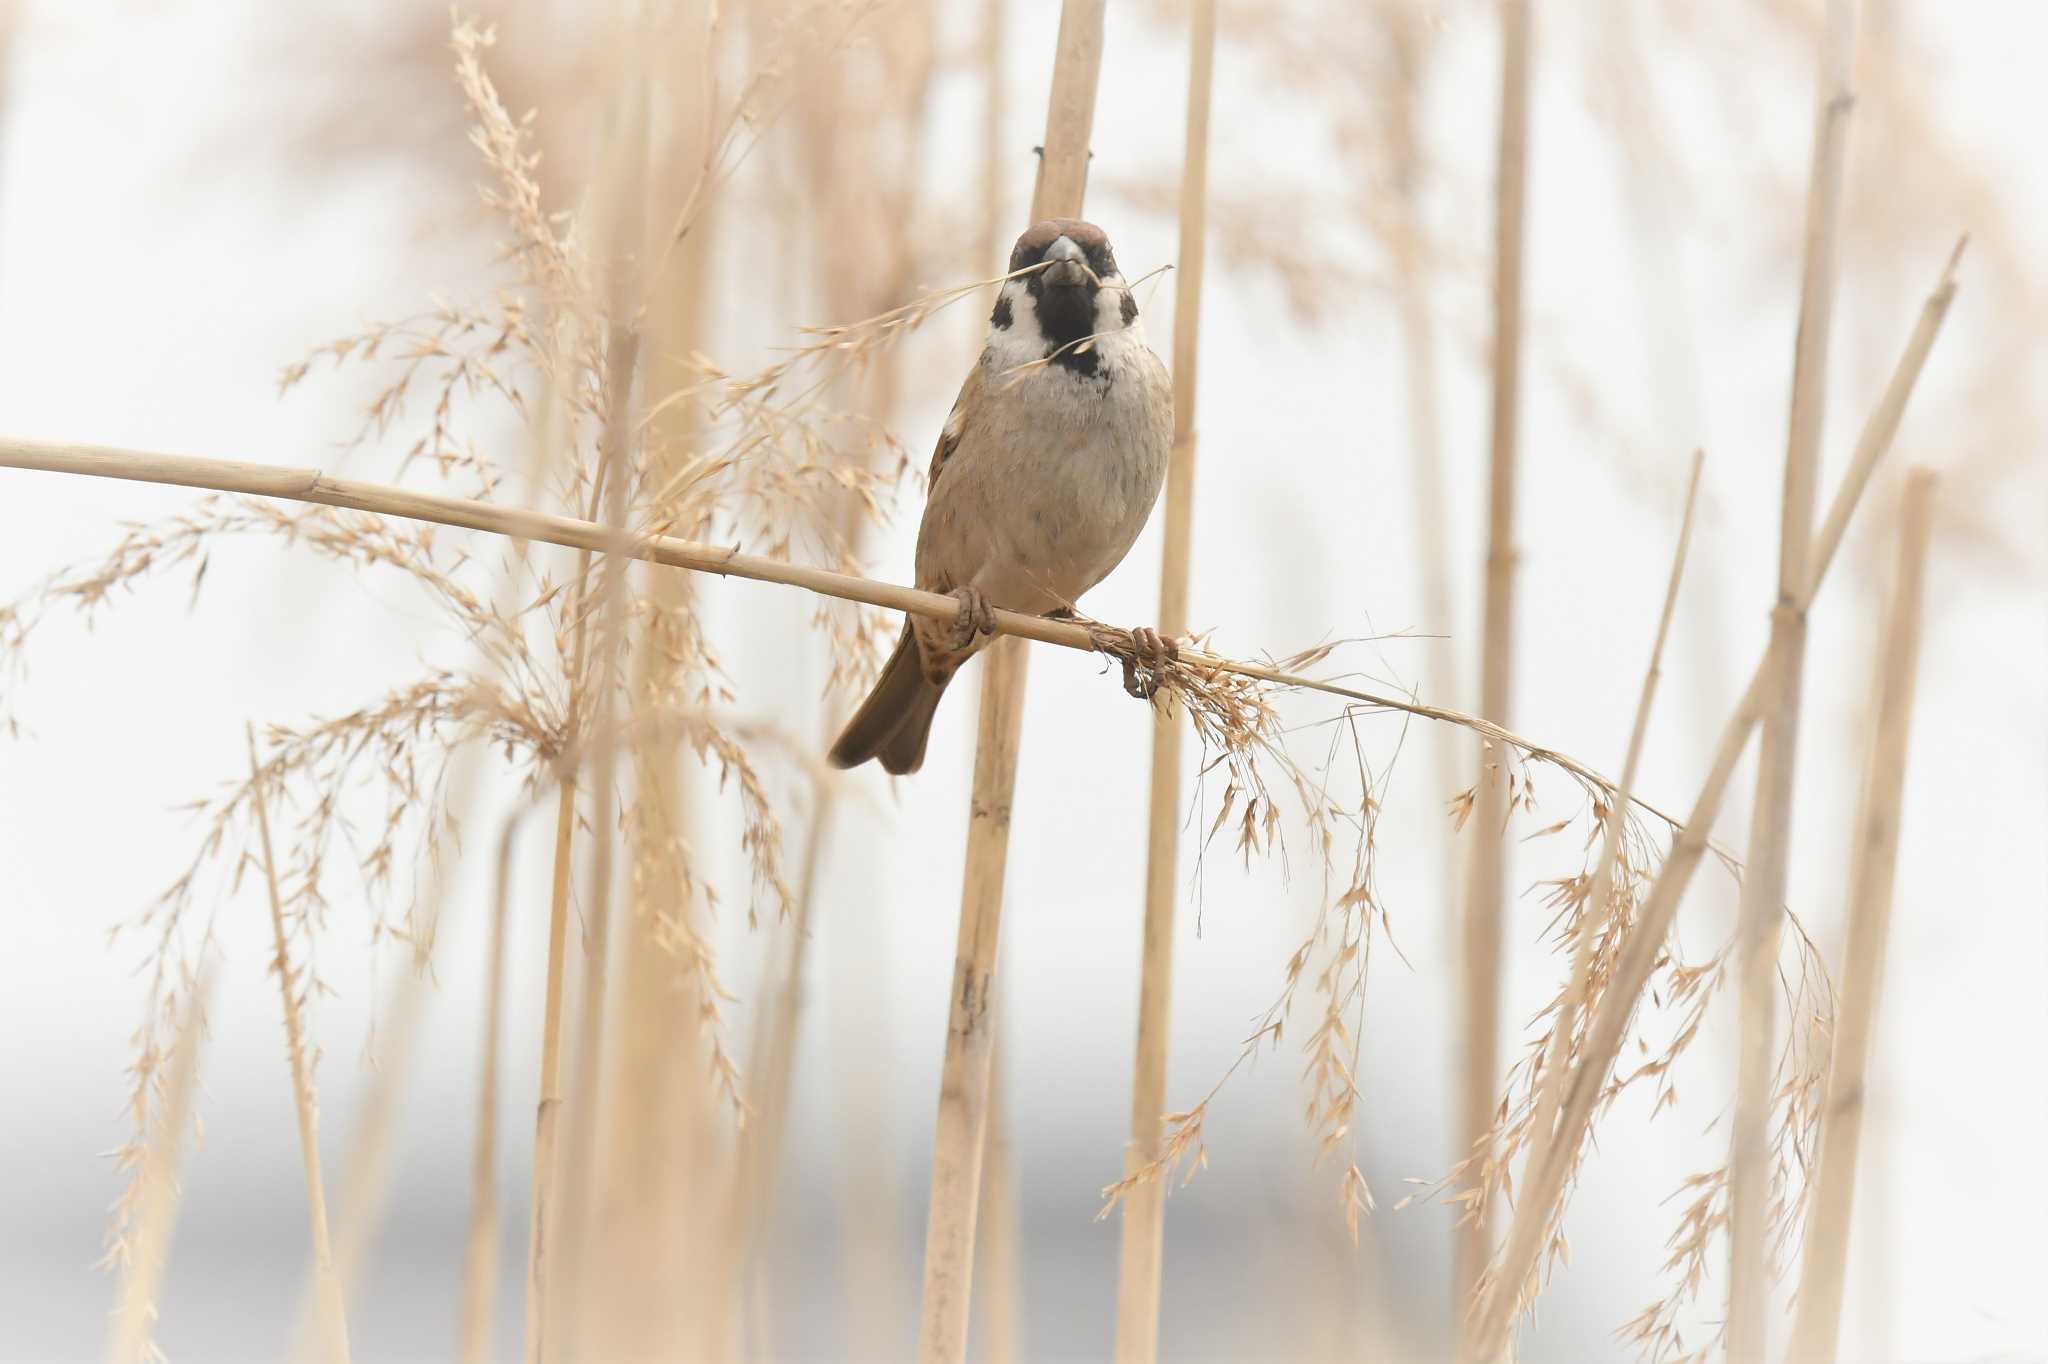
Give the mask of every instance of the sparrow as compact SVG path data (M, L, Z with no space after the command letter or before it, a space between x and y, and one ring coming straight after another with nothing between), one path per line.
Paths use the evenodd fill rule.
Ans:
M921 766L936 708L954 674L993 634L993 607L1031 614L1069 614L1079 596L1119 565L1151 515L1169 463L1173 420L1172 386L1164 366L1144 340L1137 304L1102 229L1083 220L1053 219L1031 226L1016 242L978 363L968 375L937 442L915 554L915 585L958 598L962 606L954 622L911 616L880 678L830 750L830 762L845 769L876 759L891 774L907 775Z

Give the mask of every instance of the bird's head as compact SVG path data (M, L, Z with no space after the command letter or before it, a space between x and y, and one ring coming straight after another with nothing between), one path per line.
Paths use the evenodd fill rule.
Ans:
M1004 284L991 318L992 340L999 337L1013 346L1034 340L1043 342L1043 357L1086 374L1094 374L1102 348L1087 342L1115 335L1135 326L1138 314L1135 298L1118 269L1108 238L1097 225L1076 219L1052 219L1033 225L1017 240L1008 266L1013 277Z

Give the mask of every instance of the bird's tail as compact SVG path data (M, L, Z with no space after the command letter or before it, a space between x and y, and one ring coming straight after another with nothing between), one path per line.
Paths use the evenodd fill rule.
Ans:
M932 681L925 675L912 629L907 621L902 637L870 694L851 718L829 752L829 761L838 768L852 768L876 757L890 774L907 775L921 766L934 715L946 683Z

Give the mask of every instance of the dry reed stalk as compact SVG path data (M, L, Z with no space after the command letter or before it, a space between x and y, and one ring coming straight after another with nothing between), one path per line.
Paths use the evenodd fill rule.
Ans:
M995 1054L991 1062L991 1091L982 1192L983 1210L979 1219L977 1279L983 1286L982 1311L977 1314L980 1358L984 1364L1015 1364L1022 1357L1021 1231L1005 1067L1007 1016L999 1005Z
M524 1355L527 1364L541 1364L549 1358L549 1329L552 1319L554 1225L560 1109L562 1104L561 1061L569 903L572 869L576 784L572 774L564 774L560 782L552 867L548 946L543 1008L543 1034L531 1190Z
M1647 670L1640 692L1616 796L1606 807L1601 831L1602 850L1587 903L1588 915L1578 926L1571 985L1550 1034L1542 1071L1542 1089L1524 1170L1532 1172L1544 1168L1552 1158L1553 1134L1579 1008L1588 997L1596 947L1608 909L1616 869L1624 855L1625 818L1661 673L1661 663L1688 555L1704 454L1694 452L1680 528ZM1528 1295L1527 1284L1502 1277L1476 1304L1471 1334L1475 1359L1494 1359L1502 1354L1511 1320ZM1542 1239L1554 1229L1551 1220L1517 1216L1503 1252L1506 1265L1539 1265Z
M893 8L872 45L879 66L870 85L857 87L847 63L834 53L819 53L806 75L799 128L802 166L811 181L801 197L819 228L818 253L825 267L825 305L832 316L850 317L893 306L914 288L913 272L931 264L909 235L921 212L919 170L925 165L926 115L937 66L929 2ZM821 870L847 787L826 779L814 785L815 806L804 838L794 916L784 925L782 948L759 992L752 1062L754 1112L740 1143L726 1220L734 1261L753 1260L755 1302L766 1299L767 1268L755 1254L772 1221L782 1161L815 906L826 883ZM874 1131L872 1105L861 1099L848 1106L841 1148L854 1165L843 1185L842 1255L851 1269L842 1290L855 1309L845 1345L856 1354L886 1351L901 1317L897 1268L905 1258L893 1217L900 1193L895 1171ZM992 0L985 10L980 59L988 100L983 132L990 147L1000 143L1002 0ZM902 352L890 348L864 367L866 409L879 426L895 414L905 375ZM842 557L859 562L873 521L869 505L849 493L838 508L837 531ZM850 641L822 610L818 617L844 648L834 663L829 687L869 680L859 622ZM1000 249L980 251L975 268L1003 257ZM984 235L999 235L1007 220L984 221ZM866 168L861 178L843 174L849 164Z
M291 1078L307 1195L315 1293L318 1300L322 1355L330 1364L350 1358L345 1305L333 1258L318 1141L318 1109L303 1025L296 973L292 968L286 930L284 901L280 890L268 818L268 797L261 789L262 768L257 758L253 726L245 726L252 782L257 784L254 813L273 933L274 956L271 965L279 980Z
M984 1205L976 1238L977 1274L984 1287L979 1335L982 1364L1014 1364L1023 1357L1022 1233L1012 1136L1011 1078L1003 1062L1014 1023L1004 1003L996 1004L994 1052L990 1064L989 1128L985 1138L982 1197ZM977 270L1004 260L1012 222L1007 171L1008 89L1004 66L1007 0L985 0L979 59L984 96L981 242L974 265Z
M1158 632L1175 640L1187 632L1193 487L1196 456L1195 406L1208 196L1208 156L1217 0L1195 0L1192 16L1173 345L1174 435L1166 482ZM1141 968L1130 1138L1125 1161L1126 1178L1157 1161L1161 1153L1169 1039L1181 797L1181 716L1171 695L1154 710ZM1157 1357L1163 1249L1164 1186L1152 1180L1134 1189L1123 1208L1116 1317L1116 1358L1129 1364L1148 1364Z
M609 978L611 908L618 833L616 772L621 728L618 688L626 630L628 560L613 553L602 560L592 625L596 635L593 738L585 769L593 790L591 887L585 910L582 980L578 994L573 1098L563 1166L563 1243L571 1254L560 1338L575 1358L590 1354L590 1332L598 1328L589 1300L596 1285L600 1222L596 1208ZM623 527L627 514L627 445L634 416L630 403L641 349L640 332L615 321L608 346L610 410L607 415L601 468L607 528ZM628 317L627 294L615 302L613 318ZM644 164L644 152L632 164Z
M1866 770L1849 885L1847 941L1811 1226L1806 1236L1797 1310L1787 1358L1791 1364L1832 1364L1836 1357L1869 1060L1884 976L1899 842L1900 812L1921 639L1922 602L1937 478L1929 469L1915 469L1908 478L1892 596L1875 660L1877 711Z
M1594 1110L1608 1091L1608 1076L1620 1052L1627 1028L1661 954L1678 906L1708 846L1708 836L1736 766L1759 719L1765 691L1776 667L1773 650L1767 648L1722 732L1709 773L1622 946L1565 1089L1548 1161L1525 1175L1516 1205L1515 1223L1560 1221L1567 1180L1585 1146ZM1870 414L1815 545L1808 580L1792 602L1802 613L1816 597L1865 488L1892 441L1956 291L1954 273L1964 245L1960 242L1926 303L1883 395ZM1518 1249L1517 1258L1502 1261L1493 1277L1491 1294L1511 1293L1528 1279L1543 1248L1541 1237L1519 1229L1510 1231L1509 1245Z
M968 1336L970 1291L993 1048L991 1000L1028 657L1015 640L1000 640L986 651L960 916L937 1117L926 1240L918 1355L925 1364L964 1360ZM1031 220L1080 216L1087 174L1091 130L1102 56L1106 0L1063 0L1042 155Z
M822 595L951 622L960 609L956 598L677 537L613 529L586 520L330 476L316 470L161 454L81 444L0 437L0 466L218 490L346 508L618 555L697 572L791 586ZM1226 676L1337 697L1371 710L1393 711L1469 730L1489 741L1611 792L1614 783L1582 761L1469 712L1301 675L1282 666L1231 659L1185 646L1163 672L1162 685L1186 697L1209 694ZM998 608L993 613L994 633L1122 659L1134 659L1131 630L1091 622L1027 615ZM1892 430L1912 384L1886 396ZM1679 820L1637 796L1632 805L1677 829ZM1325 645L1280 663L1303 667L1331 652ZM1881 447L1849 474L1859 492ZM1931 299L1926 344L1939 320ZM557 861L562 898L566 901L566 865ZM1926 357L1923 343L1914 364Z
M392 1139L409 1081L418 1033L433 990L427 947L437 935L447 897L446 874L437 864L434 884L425 897L435 908L424 941L413 942L413 961L394 987L394 996L373 1025L377 1057L366 1096L359 1104L349 1135L333 1223L333 1258L345 1313L355 1306L362 1268L372 1252L389 1194ZM450 813L473 809L480 765L474 751L460 756L445 805ZM290 1358L303 1359L317 1350L321 1326L318 1300L302 1303Z
M634 793L624 821L631 873L617 965L621 978L603 1115L601 1187L596 1193L605 1232L593 1267L596 1293L589 1310L601 1332L592 1344L599 1353L667 1358L698 1348L709 1358L726 1352L732 1257L718 1253L719 1235L677 1236L677 1227L703 1223L702 1210L715 1193L716 1179L705 1149L712 1118L694 991L678 962L692 950L693 834L698 814L680 730L659 725L655 699L671 695L686 681L683 653L667 628L643 630L633 661L630 761ZM706 352L710 264L723 201L713 198L649 290L642 378L648 404L661 408L648 419L647 482L656 489L686 487L686 464L705 434L702 405L687 394L696 377L686 357ZM655 102L667 115L650 130L648 162L637 171L655 222L673 217L688 186L659 173L660 167L701 165L711 149L710 108L692 97ZM710 0L683 0L665 16L675 33L647 35L651 81L670 71L674 85L718 67L721 43ZM694 582L687 574L646 573L637 595L657 623L675 620L694 610ZM665 524L689 521L702 513L686 493L656 501L644 511Z
M1775 661L1764 695L1760 757L1739 919L1741 1032L1730 1147L1728 1357L1737 1364L1760 1364L1765 1356L1773 1189L1769 1135L1776 1019L1776 973L1789 859L1807 627L1806 611L1798 599L1808 581L1849 120L1854 47L1855 0L1830 0L1828 27L1820 45L1814 153L1807 210L1806 241L1784 484L1777 603L1772 611L1771 654Z
M1017 749L1020 738L1027 653L1015 640L1000 640L986 651L968 850L940 1089L928 1213L918 1355L923 1364L965 1359L975 1232L987 1120L994 1028L990 1009Z
M107 1352L108 1364L141 1364L163 1358L152 1340L159 1296L180 1201L179 1177L185 1136L192 1124L193 1097L197 1088L199 1054L206 1035L206 1010L211 991L210 975L203 975L187 995L169 1055L169 1074L159 1077L162 1055L144 1058L151 1067L140 1079L143 1086L163 1085L157 1125L140 1154L141 1168L135 1188L136 1210L121 1239L109 1251L109 1262L121 1265L123 1274L109 1332Z
M1494 249L1490 492L1479 711L1497 721L1507 713L1514 672L1513 589L1516 552L1514 540L1520 376L1524 210L1526 192L1530 43L1529 0L1501 0L1502 60ZM1460 1133L1466 1155L1481 1157L1493 1129L1499 1056L1506 844L1501 836L1509 814L1507 769L1482 746L1478 836L1473 840L1466 892L1463 983L1465 1010ZM1470 1218L1458 1247L1455 1302L1465 1304L1491 1254L1490 1220L1483 1211Z
M484 1364L494 1357L493 1345L500 1222L497 1193L497 1135L508 903L510 894L511 858L520 812L507 817L496 851L487 955L487 978L475 1133L472 1160L471 1213L464 1268L464 1292L461 1325L461 1355L466 1364Z

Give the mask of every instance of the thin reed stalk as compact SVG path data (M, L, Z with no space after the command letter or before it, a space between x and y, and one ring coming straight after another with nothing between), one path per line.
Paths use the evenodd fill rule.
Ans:
M139 1206L121 1244L114 1248L123 1272L109 1331L107 1353L109 1364L139 1364L163 1358L152 1340L158 1301L180 1203L179 1173L197 1085L199 1054L206 1035L205 1016L211 993L210 973L189 990L171 1049L156 1129L144 1145L138 1182ZM155 1076L143 1076L143 1085L153 1084Z
M584 970L578 997L574 1090L564 1169L564 1242L575 1259L569 1268L568 1297L561 1338L580 1358L588 1352L593 1324L589 1298L597 1280L591 1270L596 1241L600 1118L609 980L611 905L618 836L615 774L620 728L619 687L626 630L628 563L612 554L603 562L596 597L594 691L591 750L587 769L593 793L591 892L585 907ZM610 395L598 476L604 487L604 523L611 528L626 524L631 397L641 349L639 331L614 322L607 346L607 390ZM625 317L630 294L622 291L611 316ZM630 163L637 168L644 163L644 151Z
M968 1336L970 1291L993 1050L993 985L1028 657L1021 645L1004 638L986 651L958 936L940 1089L927 1226L918 1355L925 1364L964 1360ZM1093 118L1102 57L1106 0L1063 0L1042 156L1031 219L1081 215Z
M882 30L872 35L889 103L875 105L836 53L821 53L804 80L800 146L818 233L817 252L826 266L824 296L830 316L858 316L900 304L922 259L905 235L920 213L920 180L936 60L931 3L892 8ZM787 1122L817 902L830 884L822 870L845 799L845 783L819 779L799 865L795 914L781 929L781 950L757 999L750 1092L754 1111L741 1140L728 1217L734 1262L751 1265L757 1301L767 1291L767 1266L758 1253L772 1223L784 1159ZM902 1191L878 1134L872 1095L857 1083L847 1083L841 1149L850 1163L842 1187L842 1261L849 1269L841 1289L852 1310L845 1347L854 1354L887 1350L903 1317L899 1268L906 1255L893 1215ZM864 407L879 427L892 422L903 385L906 354L891 346L865 366ZM984 14L980 58L988 96L983 134L993 148L1001 121L1001 0L992 0ZM849 494L839 502L835 531L842 556L851 563L863 557L874 521L870 505ZM866 979L860 963L837 963L833 978ZM847 164L862 164L872 173L852 180L842 173ZM977 269L1003 258L992 248L978 252ZM985 241L1005 224L989 215L984 222ZM886 955L886 949L858 934L861 950ZM827 715L829 736L846 717ZM984 167L984 191L996 171Z
M577 792L577 772L566 769L560 773L552 862L548 950L543 1003L542 1047L531 1194L524 1357L527 1364L544 1364L559 1353L556 1332L561 1289L555 1275L561 1167L560 1122L564 1101L562 1086L563 1021L566 1011L567 930L574 865ZM568 690L567 714L572 726L585 701L584 676L589 637L589 576L594 554L604 547L599 543L581 543L575 580L572 638L566 677Z
M1515 523L1522 317L1524 209L1526 191L1530 46L1529 0L1501 0L1502 61L1494 250L1490 490L1479 711L1496 719L1508 713L1514 670L1514 618ZM1478 1156L1491 1137L1500 1053L1502 950L1507 844L1500 835L1509 813L1506 763L1489 761L1482 746L1477 838L1472 839L1464 927L1463 986L1465 1009L1460 1130L1467 1156ZM1462 1310L1491 1252L1490 1220L1483 1210L1469 1219L1457 1250L1456 1302Z
M560 1112L562 1104L561 1065L569 901L572 874L576 795L574 775L564 772L560 780L552 867L548 947L543 1007L542 1051L537 1104L528 1253L525 1348L525 1364L541 1364L550 1357L550 1328L552 1323L553 1263ZM571 679L579 677L584 623L579 614Z
M983 1285L983 1310L977 1314L980 1361L984 1364L1014 1364L1025 1357L1022 1348L1023 1331L1019 1207L1004 1056L1007 1050L1006 1013L998 1022L992 1070L989 1124L983 1168L983 1210L979 1220L977 1280Z
M648 621L633 644L628 753L620 755L621 780L629 768L634 792L621 822L627 855L608 1075L603 1098L594 1212L603 1231L594 1248L586 1355L669 1359L698 1351L708 1358L729 1354L735 1261L725 1209L714 1205L719 1176L705 1149L716 1127L703 1040L705 1000L694 974L699 866L694 866L697 770L679 729L656 722L657 698L673 695L687 672L679 625L696 607L691 576L648 571L633 590ZM641 351L646 419L644 488L662 489L641 512L665 524L691 524L704 513L685 471L706 433L702 403L692 400L690 358L711 349L707 326L712 251L726 212L722 196L705 198L688 239L666 253L664 268L648 285ZM702 166L711 150L713 107L695 99L661 100L651 92L646 160L621 178L643 185L653 222L678 214L691 183L660 168ZM686 0L641 17L648 78L719 70L723 42L712 0ZM675 1234L683 1224L705 1229L692 1237Z
M926 1364L965 1359L976 1221L987 1120L994 1031L991 1005L1017 748L1021 737L1022 694L1028 655L1015 640L1000 640L986 651L969 842L941 1081L928 1214L918 1357Z
M315 1293L318 1300L322 1355L331 1364L345 1364L350 1357L344 1299L334 1265L318 1139L318 1106L308 1057L296 973L292 968L282 900L268 818L268 795L261 788L262 766L257 757L253 726L245 726L252 782L256 787L253 803L273 935L273 970L278 977L308 1206Z
M369 1261L389 1198L394 1134L417 1053L417 1041L428 1005L438 996L432 979L430 951L446 919L449 871L445 863L436 862L425 898L429 916L425 933L411 944L410 961L393 986L392 995L373 1026L377 1058L365 1098L356 1106L333 1214L333 1256L345 1313L357 1307L363 1267ZM457 753L443 806L452 820L473 808L480 779L481 755L471 748ZM317 1350L321 1329L319 1302L310 1298L302 1304L294 1330L292 1359L305 1358Z
M1858 819L1849 881L1847 943L1825 1107L1812 1221L1806 1237L1797 1311L1787 1358L1791 1364L1832 1364L1836 1360L1868 1067L1884 977L1895 879L1908 739L1918 670L1925 577L1937 479L1929 469L1915 469L1908 480L1892 596L1874 664L1877 710Z
M1566 1082L1557 1128L1550 1142L1548 1159L1523 1179L1508 1243L1513 1255L1499 1263L1488 1293L1514 1296L1527 1282L1544 1239L1520 1227L1526 1221L1548 1222L1560 1217L1566 1179L1579 1160L1593 1115L1686 889L1708 846L1708 836L1736 766L1761 715L1763 696L1775 669L1774 649L1767 648L1722 733L1707 777L1621 947L1610 980L1593 1015L1580 1059ZM1815 599L1870 477L1889 447L1956 291L1954 273L1964 245L1959 243L1922 313L1886 389L1866 423L1851 462L1815 545L1809 576L1792 603L1803 612ZM1476 1343L1475 1357L1492 1360L1505 1348L1506 1323L1513 1317L1513 1305L1484 1304L1478 1313L1495 1334Z
M1831 0L1826 33L1821 44L1814 155L1807 210L1806 245L1784 480L1777 604L1772 613L1771 652L1775 662L1763 699L1761 750L1739 919L1740 1029L1737 1086L1730 1143L1730 1267L1727 1350L1733 1364L1760 1364L1765 1355L1769 1281L1772 1184L1770 1133L1777 1009L1777 969L1791 839L1807 626L1801 590L1808 581L1847 144L1854 48L1855 0Z
M1627 804L1633 789L1654 699L1661 677L1661 663L1689 550L1704 454L1694 452L1680 528L1649 662L1639 696L1616 796L1607 806L1602 826L1602 851L1587 901L1588 911L1578 928L1571 985L1551 1029L1542 1071L1543 1081L1525 1169L1542 1170L1552 1158L1554 1121L1563 1095L1571 1038L1575 1035L1577 1014L1590 989L1595 950L1608 910L1615 872L1622 858ZM1513 1315L1533 1289L1526 1284L1503 1284L1499 1290L1484 1294L1472 1327L1476 1358L1497 1358ZM1555 1227L1551 1219L1516 1218L1504 1254L1507 1265L1539 1264L1542 1238Z
M465 1260L461 1347L464 1364L483 1364L494 1357L493 1344L498 1262L499 1213L497 1193L497 1136L503 1021L503 1003L511 855L517 831L518 813L509 816L501 833L495 862L487 955L487 980L472 1170L471 1213Z
M1216 0L1195 0L1192 18L1174 333L1174 437L1166 481L1163 558L1157 630L1169 639L1187 632L1201 292L1205 258L1209 132L1216 26ZM1154 711L1145 901L1130 1138L1125 1161L1126 1178L1155 1163L1161 1155L1170 1027L1175 914L1178 886L1182 721L1171 692ZM1157 1357L1163 1249L1164 1182L1153 1179L1135 1187L1123 1204L1116 1318L1116 1358L1126 1364L1148 1364Z
M989 1111L976 1246L978 1280L983 1286L983 1309L978 1315L979 1354L983 1364L1015 1364L1023 1356L1022 1234L1013 1139L1012 1077L1004 1063L1014 1026L1011 1008L1003 1001L996 1003L994 1053L991 1059ZM1004 65L1007 0L986 0L978 59L984 96L981 243L974 266L981 270L1006 260L1009 234L1014 227L1010 194L1008 140L1009 89Z
M619 555L676 568L786 586L950 622L961 607L956 598L671 536L625 531L569 517L327 476L319 471L0 436L0 466L200 488L341 507ZM1542 745L1481 716L1400 696L1304 676L1283 667L1228 658L1184 647L1166 682L1195 684L1225 674L1340 698L1370 709L1392 711L1463 728L1611 791L1614 784L1591 766L1561 750ZM1092 623L1023 614L998 608L993 611L994 633L1077 650L1131 657L1131 630ZM1637 796L1633 806L1677 828L1679 820ZM567 863L556 860L559 898L567 904ZM1893 430L1906 395L1888 392ZM1871 469L1862 466L1849 474L1859 492ZM558 836L574 816L561 813Z

